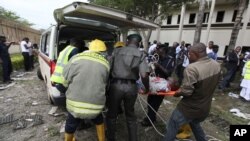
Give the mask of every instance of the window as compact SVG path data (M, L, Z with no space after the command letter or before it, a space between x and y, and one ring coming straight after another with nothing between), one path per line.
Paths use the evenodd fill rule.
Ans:
M210 13L206 12L205 11L203 19L203 23L207 23L209 18L209 14Z
M45 55L49 56L49 47L50 37L50 33L46 34L42 36L41 45L41 50Z
M189 23L195 23L195 19L196 15L195 13L191 13L189 19Z
M216 22L223 22L224 16L225 11L218 11L217 14Z
M171 15L167 17L167 24L171 24L172 20L172 15Z
M234 10L233 17L232 18L232 22L235 22L237 14L237 10Z
M180 24L180 21L181 15L178 15L177 24Z

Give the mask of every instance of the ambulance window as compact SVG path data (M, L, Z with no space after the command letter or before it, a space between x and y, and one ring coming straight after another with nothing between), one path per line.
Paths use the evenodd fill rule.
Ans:
M43 35L42 39L41 43L42 42L41 46L41 50L45 55L49 56L49 52L50 40L50 33L46 33L48 34Z

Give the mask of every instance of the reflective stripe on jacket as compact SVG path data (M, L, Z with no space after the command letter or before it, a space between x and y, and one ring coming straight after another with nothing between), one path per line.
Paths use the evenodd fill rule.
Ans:
M64 80L63 75L62 77L63 68L68 62L68 58L70 54L75 47L73 46L69 46L71 45L67 46L64 50L60 52L56 65L55 69L51 77L51 81L54 82L58 83L63 84Z
M106 98L105 94L106 90L106 87L109 75L110 68L109 63L103 56L97 53L93 52L84 52L74 56L70 61L65 67L63 71L63 75L65 80L68 84L68 88L66 94L66 105L67 109L75 118L88 119L92 119L99 115L103 109L105 104Z
M247 61L245 65L245 70L244 79L250 80L250 61Z

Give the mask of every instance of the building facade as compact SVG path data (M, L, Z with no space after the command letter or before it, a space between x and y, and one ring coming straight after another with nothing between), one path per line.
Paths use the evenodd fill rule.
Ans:
M223 57L227 51L227 47L229 44L232 31L236 17L237 13L237 7L233 1L234 0L208 0L207 2L203 20L203 26L201 36L201 42L206 44L210 41L214 41L214 45L215 44L219 46L218 56ZM150 41L157 39L162 43L169 43L170 47L174 42L184 41L191 44L193 43L195 31L198 12L199 6L191 8L185 7L178 11L174 12L170 15L164 20L162 21L161 28L159 32L153 30ZM241 28L237 39L236 46L242 46L244 52L250 49L250 1L248 7L244 12L242 22L242 28ZM182 19L181 12L183 15L183 21Z

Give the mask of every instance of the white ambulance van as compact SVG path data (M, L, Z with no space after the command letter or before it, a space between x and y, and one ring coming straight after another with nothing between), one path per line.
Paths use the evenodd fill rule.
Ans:
M57 23L57 24L52 26L44 32L42 33L40 41L39 52L39 61L40 67L37 72L38 77L43 80L46 84L47 92L49 101L54 104L57 105L65 104L65 95L59 92L51 83L50 78L55 68L56 62L59 52L63 50L67 45L69 39L74 37L81 38L86 41L90 41L94 39L98 39L103 40L106 44L108 48L109 53L112 52L112 47L115 41L119 40L121 31L123 29L137 29L135 28L144 29L152 29L159 28L159 25L137 17L125 12L101 6L80 2L74 2L64 7L54 10L54 17Z

